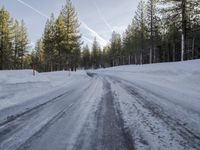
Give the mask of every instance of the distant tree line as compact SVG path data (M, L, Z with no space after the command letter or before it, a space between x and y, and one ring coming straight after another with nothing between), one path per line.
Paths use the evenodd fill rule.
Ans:
M96 67L94 68L102 67L122 65L129 64L147 64L163 62L170 62L187 60L200 58L200 0L148 0L146 3L144 0L140 0L138 5L137 10L131 24L127 28L123 35L113 32L109 45L104 48L103 47L103 51L96 51L95 41L90 54L87 45L83 50L82 59L82 64L85 68ZM98 56L95 55L98 53Z
M127 27L126 31L121 35L113 31L112 36L108 45L102 48L95 38L92 47L86 46L81 47L82 44L79 29L80 24L78 20L77 14L71 0L67 0L66 4L60 12L59 16L55 18L53 13L46 23L43 35L37 42L34 50L31 54L27 52L28 46L28 41L26 29L23 21L19 22L12 19L7 11L3 8L0 9L0 70L5 69L21 69L34 67L39 71L71 70L75 72L78 67L86 69L132 64L147 64L163 62L170 62L187 60L200 58L200 4L199 0L146 0L140 0L131 24Z
M0 70L7 69L22 69L27 68L28 64L27 63L27 50L28 40L26 28L23 20L20 22L11 18L11 17L8 11L3 7L1 8L0 9Z

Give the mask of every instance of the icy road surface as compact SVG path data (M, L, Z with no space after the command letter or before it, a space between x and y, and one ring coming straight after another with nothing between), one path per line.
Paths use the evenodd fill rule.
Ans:
M58 91L51 92L51 98L43 103L26 108L23 112L17 111L21 106L14 106L0 111L0 150L138 150L200 150L200 111L197 107L193 109L173 100L169 97L164 96L147 87L142 86L116 76L94 73L88 73L89 78L84 78L76 82L69 88L63 88L58 96ZM35 98L36 101L44 98L44 96ZM163 90L163 92L171 92ZM10 115L7 114L11 111Z

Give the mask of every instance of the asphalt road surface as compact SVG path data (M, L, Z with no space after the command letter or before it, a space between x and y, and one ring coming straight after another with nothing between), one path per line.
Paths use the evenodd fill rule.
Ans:
M187 149L200 149L200 135L183 123L182 122L175 113L173 117L169 115L165 107L156 103L152 99L152 97L156 97L163 98L145 89L132 85L126 81L117 78L89 73L90 80L76 85L71 89L67 89L64 93L57 97L17 115L13 116L6 121L0 124L0 150L123 150L146 149L150 149L154 150L159 149ZM141 89L146 91L151 97L151 99L142 94ZM125 110L121 107L124 105L129 109Z

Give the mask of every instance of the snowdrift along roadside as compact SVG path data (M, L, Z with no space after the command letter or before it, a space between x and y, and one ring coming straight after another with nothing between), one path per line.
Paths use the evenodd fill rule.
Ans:
M200 92L200 60L193 60L191 61L180 62L168 63L164 63L145 65L130 65L114 67L113 68L101 69L94 71L101 74L105 74L122 78L135 83L143 83L155 85L160 86L171 89L176 90L181 92L185 92L189 94L199 94Z
M36 76L32 76L32 70L15 70L9 71L5 70L7 71L0 71L0 110L5 109L5 108L17 105L24 103L37 97L56 90L63 87L68 86L74 81L78 78L86 78L87 76L84 71L73 72L64 71L54 72L44 73L40 73L36 72Z
M128 81L138 87L151 91L151 92L159 94L161 97L169 99L173 102L186 108L191 109L200 113L200 60L191 60L193 61L178 62L168 63L164 63L145 65L129 65L97 70L95 72L99 74L106 75Z

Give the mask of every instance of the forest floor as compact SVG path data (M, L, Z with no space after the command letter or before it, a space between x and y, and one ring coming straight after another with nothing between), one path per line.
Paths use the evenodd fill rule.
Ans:
M21 71L0 71L0 150L96 150L159 150L198 150L200 146L200 66L200 60L182 62L157 64L139 66L133 65L116 67L105 69L82 71L75 73L65 72L65 71L50 73L37 73L36 76L31 76L31 70Z

